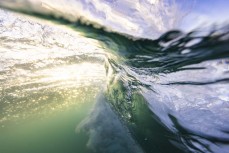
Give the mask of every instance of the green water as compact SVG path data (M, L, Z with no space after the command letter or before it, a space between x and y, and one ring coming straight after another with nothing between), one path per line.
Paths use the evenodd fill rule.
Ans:
M82 133L74 131L78 125L85 117L89 112L93 105L93 100L88 102L81 105L62 112L58 112L48 116L42 119L40 118L34 118L31 120L24 121L17 124L12 123L6 128L1 128L0 133L1 137L0 138L0 153L28 153L32 152L35 153L50 152L61 153L65 152L70 153L78 153L87 152L86 144L88 140L87 134L80 132Z
M195 31L185 34L179 31L172 31L165 34L156 40L133 40L119 34L107 32L102 29L97 29L92 26L87 26L78 22L73 23L50 16L35 15L40 19L31 19L20 15L13 18L16 24L9 25L7 20L4 28L0 34L1 41L0 52L1 59L0 72L0 153L144 153L155 153L206 152L224 152L228 142L228 135L226 118L228 114L228 98L228 40L225 36L228 32L214 30L210 33L200 37L199 33ZM47 23L47 19L56 22L62 26L51 23ZM178 35L179 39L173 40L174 35Z

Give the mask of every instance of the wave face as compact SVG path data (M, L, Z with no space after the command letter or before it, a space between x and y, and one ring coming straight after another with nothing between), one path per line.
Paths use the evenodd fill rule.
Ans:
M139 1L133 4L128 1L105 1L99 6L97 1L61 1L57 3L50 1L31 1L10 1L0 2L0 5L26 13L34 17L12 13L4 10L0 12L1 29L0 33L1 43L0 53L1 61L0 74L1 74L0 125L8 127L14 121L31 118L34 114L40 117L56 111L65 111L69 108L90 101L97 101L93 108L76 127L76 133L87 133L80 141L71 140L72 150L77 151L74 146L85 146L87 152L109 153L120 152L126 153L141 152L155 152L162 153L173 152L178 153L182 152L205 153L227 153L229 149L229 124L228 120L229 110L229 88L228 84L229 78L229 27L221 25L206 29L199 29L185 33L178 30L166 31L178 23L163 18L168 16L165 11L156 25L155 18L147 18L146 14L138 24L138 19L128 19L132 15L117 9L122 6L128 8L138 16L138 7L144 6L143 15L151 4L155 9L150 8L156 15L166 4L158 1ZM158 37L158 39L131 39L119 33L130 35L135 38L146 36L148 26L145 22L152 26L152 31L148 31L147 37L151 38ZM115 3L118 7L108 11L111 4ZM137 32L129 28L137 24ZM1 144L6 143L4 139L0 139ZM123 20L119 17L118 13L122 13ZM86 25L90 20L93 24ZM102 98L96 98L100 93ZM98 29L96 25L104 27ZM119 22L115 20L118 15ZM106 13L103 19L103 11ZM3 151L9 149L4 147ZM74 9L76 4L78 9ZM80 12L85 9L85 13Z
M111 66L114 71L112 77L107 93L109 100L117 111L127 123L133 134L139 139L139 143L149 152L153 150L157 152L167 152L171 150L177 151L168 144L168 141L178 147L188 152L227 152L228 148L229 137L228 133L229 123L227 120L228 114L228 76L228 58L229 54L228 47L228 26L210 31L208 34L201 35L200 31L194 31L183 35L180 31L171 31L161 36L158 40L152 41L141 40L127 43L123 41L117 42L121 47L117 49L124 58L124 65L111 60ZM163 136L171 137L171 139L163 140ZM152 143L159 147L152 147ZM158 122L162 124L158 126Z

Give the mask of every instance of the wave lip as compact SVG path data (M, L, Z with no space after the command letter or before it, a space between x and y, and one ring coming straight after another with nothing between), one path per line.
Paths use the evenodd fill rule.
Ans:
M25 11L31 13L39 13L47 15L52 15L56 17L61 17L66 19L72 22L80 21L86 24L91 24L95 27L102 27L108 31L112 31L140 38L145 38L154 39L158 37L165 32L179 27L183 18L187 15L187 11L183 11L186 9L189 11L192 8L181 8L181 4L179 4L173 0L169 1L165 0L160 1L156 0L136 0L132 1L126 0L115 0L111 1L105 0L59 0L58 2L54 0L36 0L38 1L30 0L9 0L7 1L1 1L0 6L20 11Z

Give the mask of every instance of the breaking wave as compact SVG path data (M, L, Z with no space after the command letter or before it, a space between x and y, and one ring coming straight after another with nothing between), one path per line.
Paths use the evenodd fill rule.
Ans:
M4 123L18 117L27 118L29 114L38 113L42 109L62 109L71 105L76 101L86 101L89 92L90 97L95 97L102 87L105 96L95 107L91 114L77 129L85 128L90 137L88 144L94 152L114 152L116 148L112 145L104 151L103 148L96 148L96 144L107 146L101 137L103 129L108 133L113 131L108 127L110 123L119 125L112 130L116 132L123 129L128 133L125 138L132 143L126 143L122 133L113 137L121 140L118 148L125 148L125 151L142 150L146 152L187 152L227 152L229 140L229 124L228 119L229 109L229 88L228 84L229 78L229 27L225 25L217 26L206 29L197 29L190 32L183 32L179 30L173 30L183 17L177 11L177 5L171 1L173 7L168 7L166 2L140 0L133 4L128 1L88 1L63 0L56 3L52 0L46 1L0 1L0 6L9 8L32 15L38 19L1 10L0 22L1 26L0 36L1 40L0 57L3 64L0 68L1 96L0 102L1 106L0 123ZM110 116L114 119L112 123L102 119ZM50 24L43 24L43 19L55 22ZM62 105L58 105L58 99L66 101ZM131 147L136 142L141 149ZM126 12L122 12L121 6L125 8ZM135 39L129 39L126 35L130 36ZM97 126L100 130L96 132ZM106 81L106 85L101 85ZM122 17L118 14L122 13ZM123 128L121 124L127 128Z

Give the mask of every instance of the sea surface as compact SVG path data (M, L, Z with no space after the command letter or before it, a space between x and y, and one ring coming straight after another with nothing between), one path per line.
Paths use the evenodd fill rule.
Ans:
M229 153L229 24L220 24L200 27L189 31L173 29L181 18L178 14L178 5L172 4L174 11L174 17L168 15L166 9L170 10L166 4L156 0L150 1L142 0L135 4L130 1L106 0L102 3L95 0L86 1L64 0L57 1L10 0L0 2L0 64L0 153ZM137 18L131 18L134 14ZM148 11L152 15L147 15Z

